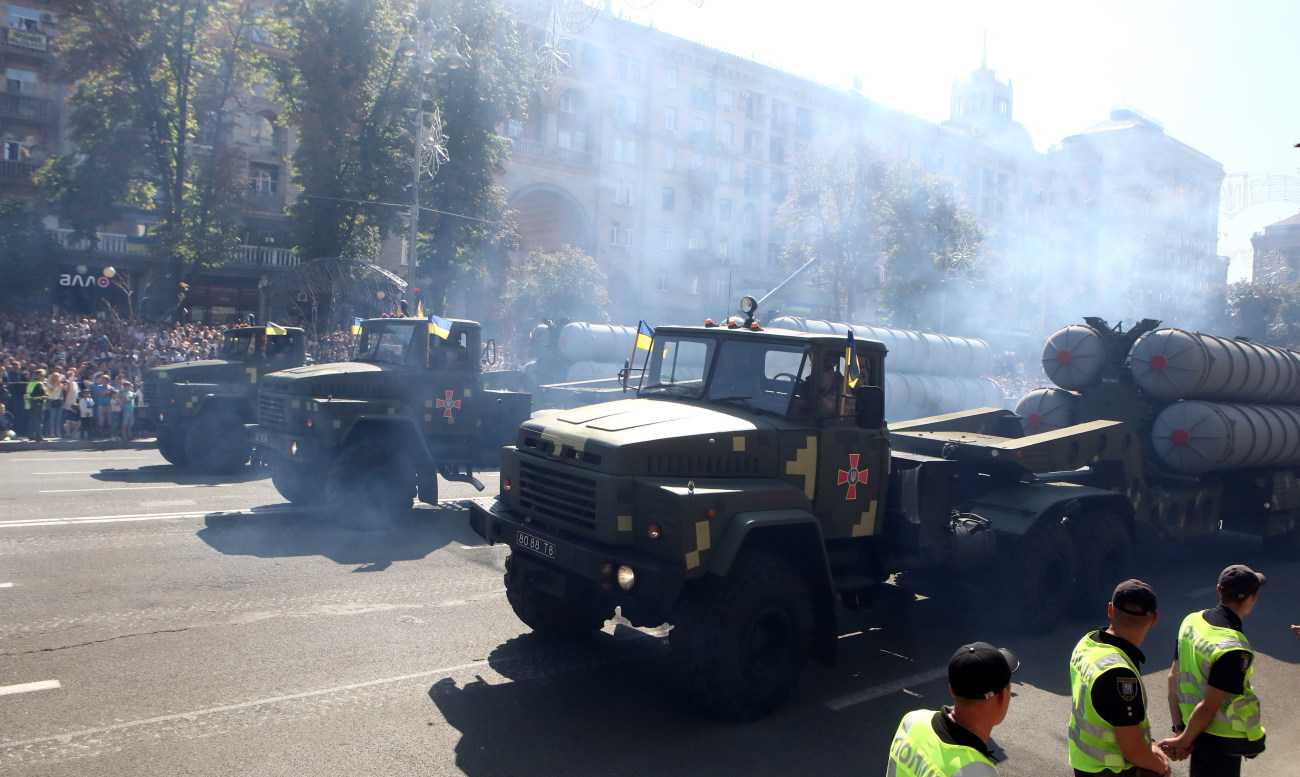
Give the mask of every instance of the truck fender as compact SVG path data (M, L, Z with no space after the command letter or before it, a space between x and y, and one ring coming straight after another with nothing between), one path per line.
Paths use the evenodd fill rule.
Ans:
M233 412L242 424L251 421L253 416L252 409L247 401L239 396L223 394L208 394L201 397L192 417L196 418L201 415L208 412L227 410Z
M708 573L726 577L739 553L746 548L760 548L787 560L804 576L812 593L815 624L813 656L819 663L829 666L834 663L838 637L838 628L835 604L836 600L820 525L813 514L801 509L738 512L728 524L709 563Z
M434 460L425 441L410 419L391 416L360 416L355 418L340 438L339 449L345 448L360 439L377 436L390 438L413 457L417 457L425 465Z
M1131 503L1123 494L1108 490L1067 483L1032 483L993 490L976 499L962 505L961 510L988 520L995 531L1016 536L1024 536L1044 514L1059 516L1077 513L1087 507L1104 507L1118 515L1132 535L1134 531L1134 511Z

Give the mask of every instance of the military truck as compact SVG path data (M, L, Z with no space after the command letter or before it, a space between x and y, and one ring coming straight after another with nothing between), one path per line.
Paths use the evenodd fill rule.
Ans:
M1019 623L1037 631L1049 630L1073 601L1102 602L1123 575L1138 537L1174 538L1217 528L1152 505L1212 506L1193 479L1144 470L1144 444L1129 423L1100 419L1030 435L1011 410L986 408L931 417L887 427L883 415L887 352L881 343L834 334L765 329L752 319L755 303L748 299L740 324L658 327L634 398L533 416L503 455L500 494L471 502L470 526L490 542L509 544L504 587L515 614L536 633L555 638L575 638L599 629L616 608L635 626L670 624L671 664L688 696L723 718L760 717L783 702L808 658L833 662L837 641L837 604L859 609L894 573L926 570L979 583L974 589L1014 599ZM1258 520L1241 526L1263 534L1277 528Z
M155 426L159 451L169 463L203 474L228 474L248 463L251 449L245 439L243 426L255 420L258 383L267 373L305 364L304 331L299 328L238 325L223 332L218 358L159 366L146 371L143 383L143 401L135 412L142 422Z
M327 503L342 517L368 525L409 511L414 497L432 505L438 500L438 477L483 487L474 474L477 462L496 459L530 411L530 394L481 388L482 335L478 322L450 318L445 334L427 318L383 317L362 321L350 361L289 369L267 376L260 386L258 423L247 426L247 436L262 462L270 467L273 484L283 497L300 506Z

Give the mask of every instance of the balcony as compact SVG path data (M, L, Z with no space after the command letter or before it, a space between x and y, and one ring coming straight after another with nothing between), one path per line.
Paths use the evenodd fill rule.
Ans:
M12 118L44 123L50 121L52 112L50 100L21 94L3 93L0 97L0 117Z
M236 263L278 267L297 267L300 263L300 258L290 249L265 246L240 245L232 262Z
M274 160L279 160L283 154L281 144L272 141L260 140L255 139L248 144L248 151L249 157L253 159Z
M252 192L247 195L245 201L249 208L260 212L279 213L283 213L284 209L284 200L283 196L277 193L268 193Z
M24 161L0 160L0 182L14 182L29 183L38 166L35 162Z
M540 141L522 138L512 138L513 150L518 153L540 156L544 156L544 149L543 145Z
M57 243L66 250L116 256L146 256L154 242L153 238L110 233L97 233L98 245L92 249L91 241L87 239L73 240L71 229L57 229L54 234ZM266 246L240 245L229 263L285 268L298 266L301 262L291 249Z

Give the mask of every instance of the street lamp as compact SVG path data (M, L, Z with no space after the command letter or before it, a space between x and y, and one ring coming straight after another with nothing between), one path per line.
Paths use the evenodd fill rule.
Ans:
M450 24L442 25L428 19L420 19L413 12L404 16L406 35L398 49L398 53L409 58L418 78L417 101L415 116L415 139L412 156L412 187L409 232L408 264L405 275L408 290L412 288L418 261L417 247L420 209L420 183L426 167L429 171L430 177L436 173L438 165L446 159L445 141L439 112L436 107L430 112L430 127L426 129L424 103L426 77L434 72L440 64L430 53L435 41L448 36L451 40L450 51L441 56L441 63L453 71L465 65L465 59L456 45L462 34L458 27Z

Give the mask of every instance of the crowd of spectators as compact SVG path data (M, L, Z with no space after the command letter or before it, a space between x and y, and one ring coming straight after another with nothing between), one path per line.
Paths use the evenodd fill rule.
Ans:
M124 319L35 313L7 314L0 311L0 439L23 437L56 439L60 437L127 438L151 431L136 428L132 422L146 369L165 364L215 358L219 352L224 326L193 323L157 324ZM354 339L348 330L338 329L307 337L307 351L316 363L347 360ZM33 427L26 408L27 388L41 370L46 396L43 424ZM90 401L89 416L82 404L87 397Z

